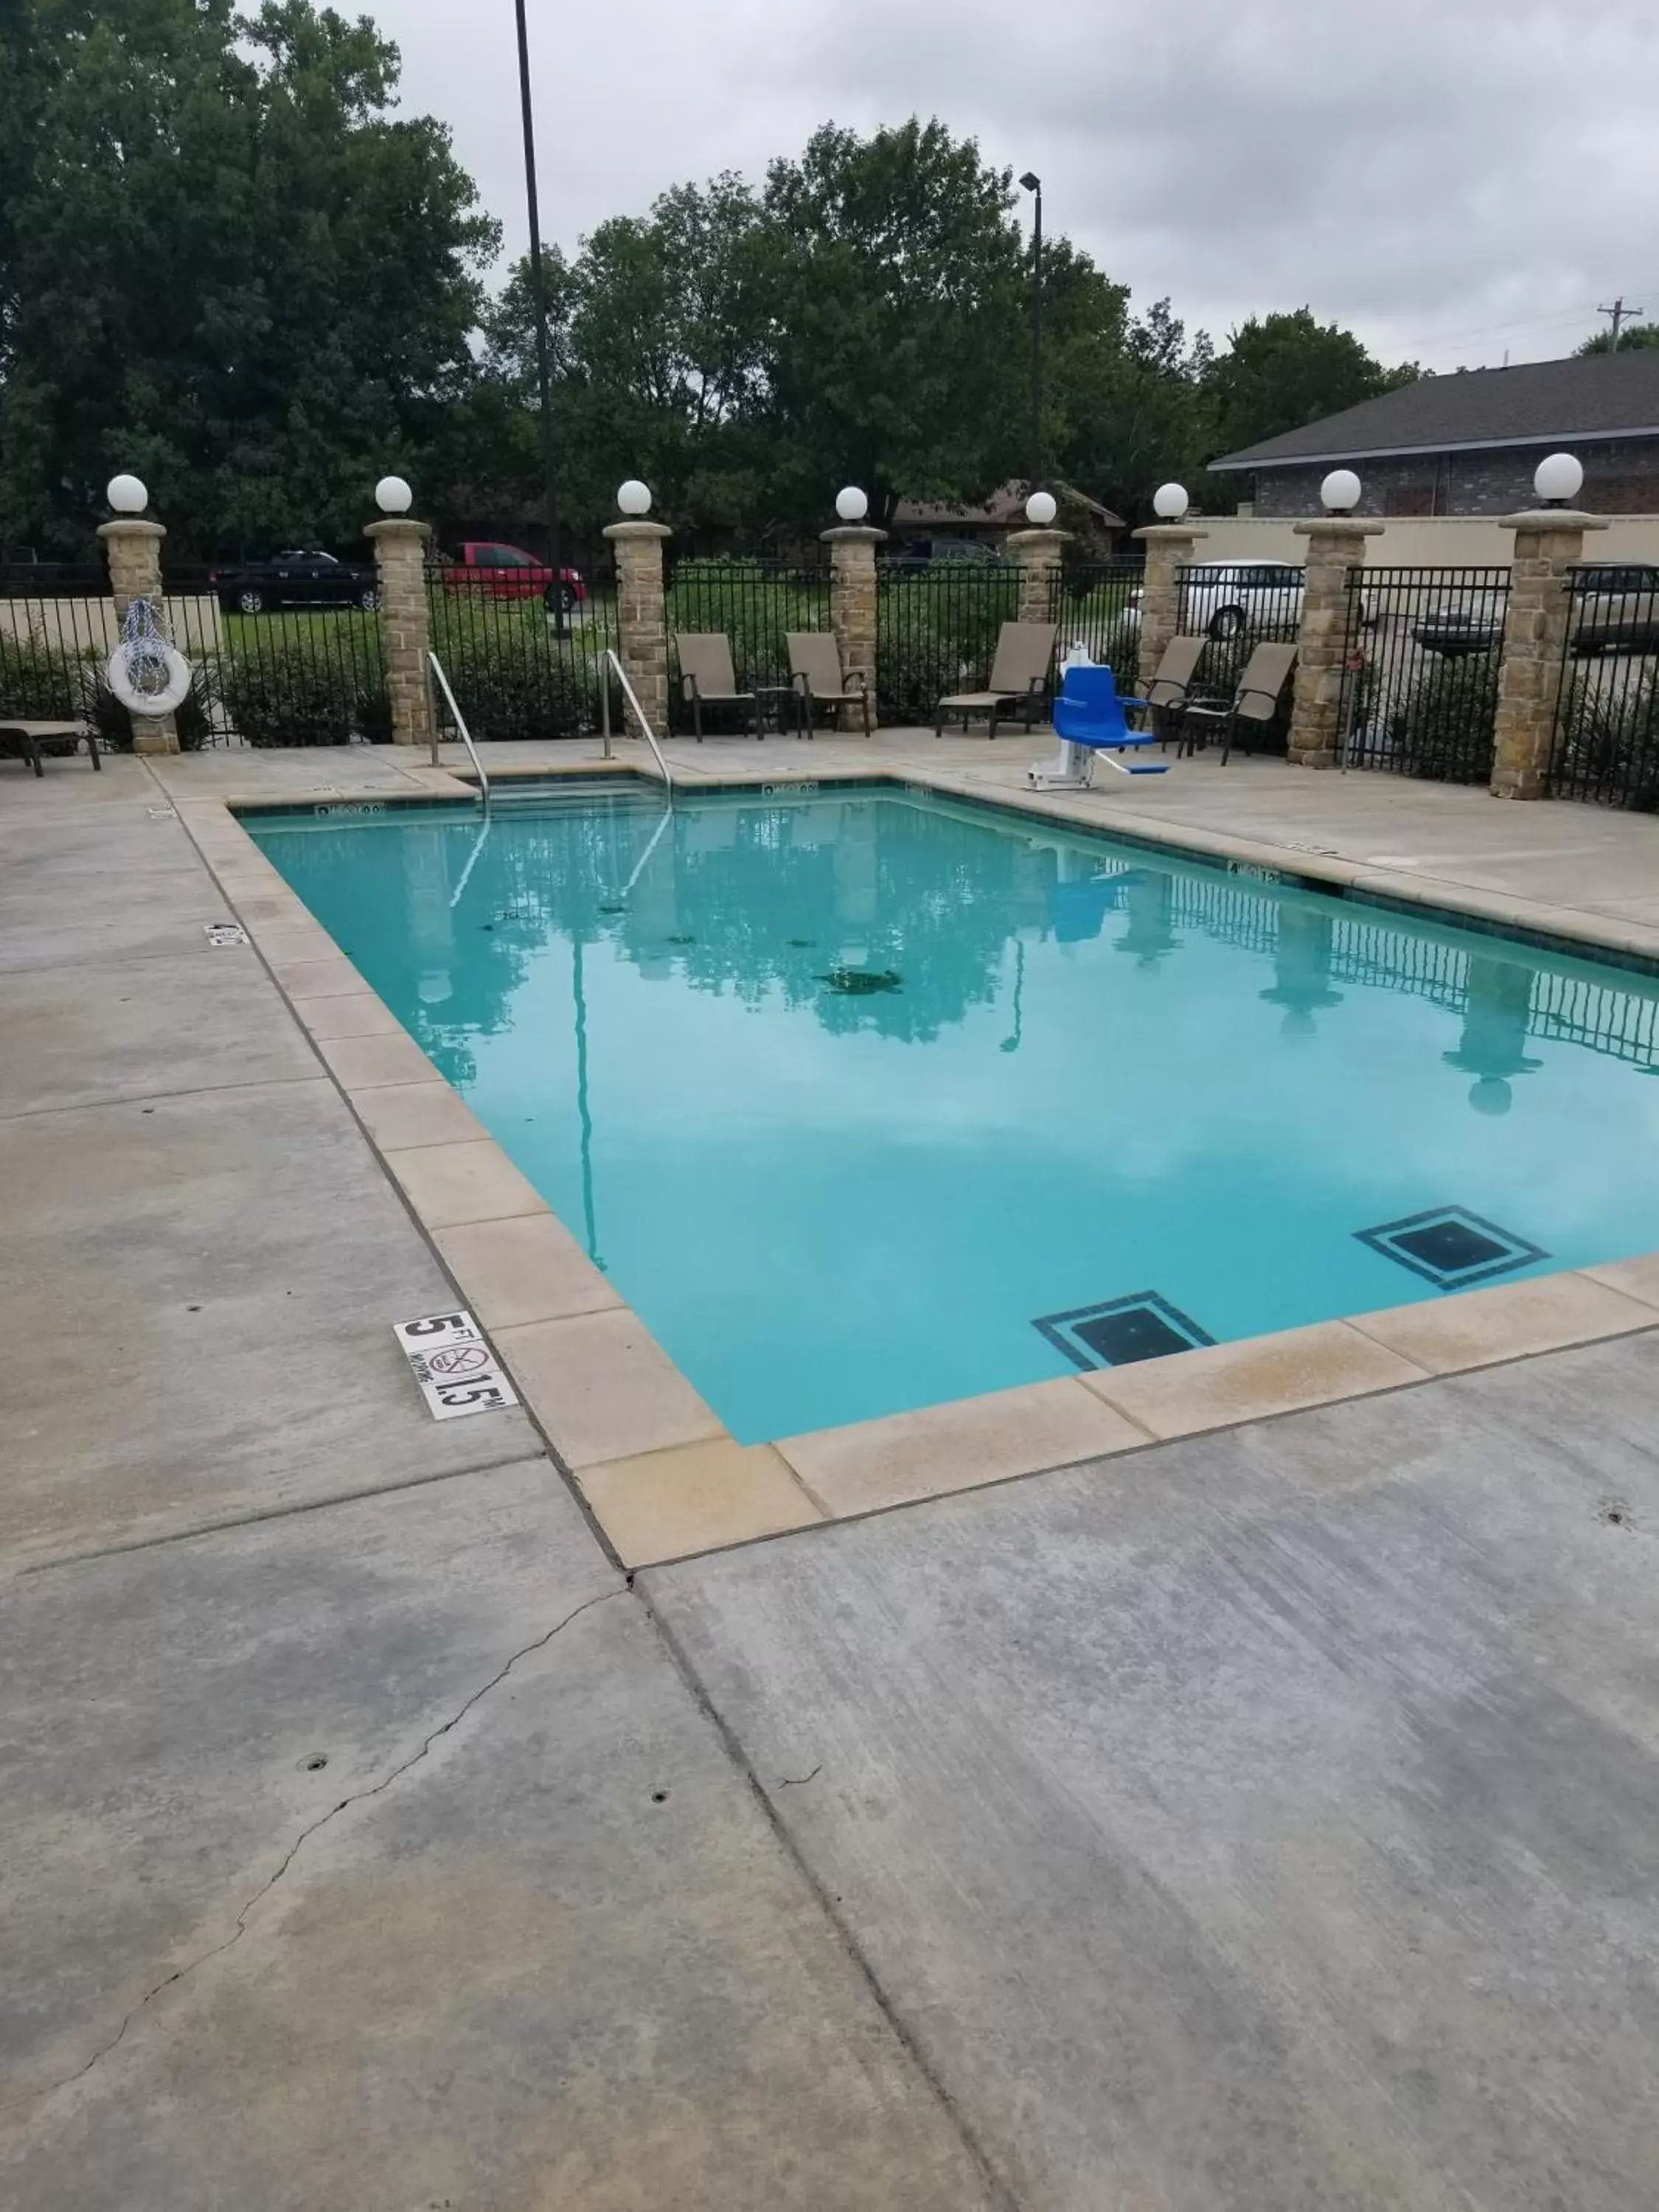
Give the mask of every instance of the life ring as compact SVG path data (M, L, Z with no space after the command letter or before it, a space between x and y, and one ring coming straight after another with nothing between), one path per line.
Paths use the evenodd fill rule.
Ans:
M194 672L182 654L158 636L151 636L137 646L124 641L111 654L105 666L105 678L113 696L133 714L159 717L173 712L182 704L191 688ZM136 659L153 672L158 659L165 670L166 682L141 686L134 680L131 665Z

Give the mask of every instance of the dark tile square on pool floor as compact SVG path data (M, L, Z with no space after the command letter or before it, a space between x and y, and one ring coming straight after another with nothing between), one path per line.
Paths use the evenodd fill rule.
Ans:
M1462 1207L1441 1207L1355 1233L1358 1240L1413 1273L1445 1290L1458 1290L1549 1257L1542 1249Z
M1156 1292L1146 1291L1094 1305L1036 1318L1032 1325L1079 1369L1089 1370L1158 1358L1212 1343L1214 1340L1193 1320Z

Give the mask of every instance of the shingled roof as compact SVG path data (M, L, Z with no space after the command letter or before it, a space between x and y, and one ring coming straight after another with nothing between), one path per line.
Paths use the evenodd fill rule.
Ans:
M1617 438L1659 436L1659 349L1637 350L1431 376L1301 428L1221 457L1210 465L1219 471L1322 465L1383 457L1516 446L1571 444Z

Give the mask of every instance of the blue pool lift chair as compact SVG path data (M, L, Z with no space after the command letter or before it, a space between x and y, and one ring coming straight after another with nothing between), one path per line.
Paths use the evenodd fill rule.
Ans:
M1053 727L1064 744L1088 757L1081 763L1085 782L1095 759L1104 758L1107 766L1127 775L1166 773L1170 763L1165 759L1123 761L1114 755L1139 752L1160 743L1158 733L1150 728L1137 730L1130 727L1125 709L1148 709L1148 701L1118 696L1114 672L1109 666L1072 665L1066 670L1063 685L1053 705Z

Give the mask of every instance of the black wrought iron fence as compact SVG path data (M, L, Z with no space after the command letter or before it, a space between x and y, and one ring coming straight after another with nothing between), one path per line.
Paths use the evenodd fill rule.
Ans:
M565 616L548 608L538 589L516 586L513 572L463 572L435 565L428 574L432 643L475 739L570 739L599 728L601 685L606 680L604 654L618 644L614 586L589 584L586 596Z
M1352 766L1389 770L1431 780L1484 784L1491 775L1500 658L1510 579L1508 568L1364 568L1352 570L1340 726L1345 759Z
M0 568L0 717L34 720L92 720L101 731L123 714L102 685L99 672L118 639L106 573L100 564L76 568L29 562Z
M792 726L787 634L830 629L830 575L825 565L739 558L678 561L666 581L666 608L670 660L670 727L678 733L692 730L695 717L684 693L676 639L681 635L724 635L730 646L737 690L754 696L763 726L769 721L780 729ZM743 728L750 709L706 705L701 709L704 732Z
M1553 795L1659 812L1659 578L1651 568L1595 565L1577 570L1571 581L1569 613L1558 690L1551 783Z
M877 600L878 720L886 726L931 725L938 700L948 695L985 686L1001 624L1018 617L1021 568L1015 563L963 561L912 565L901 559L878 567Z
M1069 562L1060 569L1052 615L1059 628L1059 648L1062 659L1068 649L1078 646L1096 663L1112 666L1119 678L1119 690L1127 695L1132 689L1138 659L1141 588L1144 583L1144 564L1133 560Z
M380 618L375 610L352 605L268 605L244 612L239 592L211 568L169 567L167 574L167 615L173 641L191 665L194 678L179 725L181 742L209 745L243 744L259 748L391 742L392 725Z

